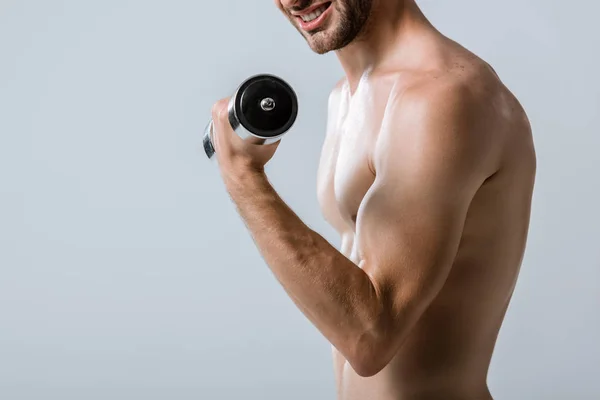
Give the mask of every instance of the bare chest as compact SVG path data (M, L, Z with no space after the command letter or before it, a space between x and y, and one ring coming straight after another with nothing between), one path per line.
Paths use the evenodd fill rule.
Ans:
M376 139L381 123L380 113L374 107L361 107L361 102L357 102L353 104L341 104L339 112L332 116L328 124L328 130L321 154L317 183L318 198L322 213L327 221L340 233L347 233L354 230L357 214L363 199L375 179L375 175L370 165Z

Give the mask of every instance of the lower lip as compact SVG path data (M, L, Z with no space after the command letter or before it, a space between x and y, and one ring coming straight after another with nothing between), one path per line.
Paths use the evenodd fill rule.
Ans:
M303 21L301 17L297 17L299 22L300 27L305 31L309 32L314 30L321 26L329 15L333 7L331 2L328 7L320 16L313 20L309 22Z

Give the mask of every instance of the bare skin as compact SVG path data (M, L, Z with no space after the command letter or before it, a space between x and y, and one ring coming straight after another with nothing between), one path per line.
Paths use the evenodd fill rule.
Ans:
M529 123L519 103L485 62L435 30L412 1L372 0L368 18L354 17L365 24L347 44L351 24L342 28L344 11L356 0L337 1L317 30L303 32L293 13L307 12L324 2L276 0L316 52L335 50L347 74L330 95L328 125L319 168L317 192L324 216L340 234L343 242L339 251L301 221L279 197L264 174L264 165L271 159L280 143L262 146L240 139L227 123L226 98L213 107L216 155L226 188L269 267L296 305L332 344L339 399L407 400L436 399L492 399L487 386L487 374L496 339L514 288L525 249L536 166L535 152Z

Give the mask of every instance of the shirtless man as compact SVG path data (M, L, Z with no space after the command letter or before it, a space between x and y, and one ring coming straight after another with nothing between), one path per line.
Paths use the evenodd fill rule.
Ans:
M325 218L339 231L342 241L340 252L300 220L271 187L263 168L280 144L262 146L244 141L233 132L227 121L227 98L216 103L213 110L215 148L222 178L229 193L267 264L296 305L332 344L338 394L340 400L480 400L492 398L487 385L487 374L497 335L514 289L526 245L536 164L530 125L523 109L488 64L433 28L413 0L274 0L316 53L336 52L346 76L332 91L329 102L329 119L319 168L317 193Z

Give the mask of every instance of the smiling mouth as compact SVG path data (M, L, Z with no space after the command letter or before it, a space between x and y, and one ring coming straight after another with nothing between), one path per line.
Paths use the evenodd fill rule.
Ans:
M311 22L315 20L320 16L330 7L331 3L332 2L329 2L324 4L315 10L308 14L302 15L298 17L304 22Z
M331 13L332 9L332 2L328 0L328 2L309 8L305 11L300 13L295 13L294 16L297 19L299 27L305 32L309 33L313 33L319 31L322 27L325 22L329 17Z

